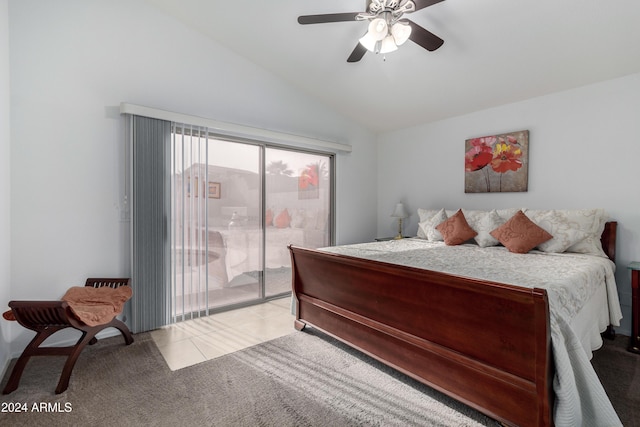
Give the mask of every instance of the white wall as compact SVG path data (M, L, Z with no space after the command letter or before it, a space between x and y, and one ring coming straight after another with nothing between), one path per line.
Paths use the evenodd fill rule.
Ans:
M353 146L353 154L340 154L337 158L337 219L339 224L349 224L337 228L337 242L342 243L371 239L376 233L375 215L364 217L352 207L357 206L375 213L377 192L374 186L376 151L371 143L375 136L296 91L276 77L181 24L140 0L9 0L12 144L11 159L11 277L13 298L44 299L59 298L69 286L81 284L87 276L115 276L128 274L128 223L119 221L122 201L124 121L117 112L121 101L223 121L348 143ZM20 350L27 336L22 329L17 329L12 351Z
M10 298L10 171L10 93L9 60L8 0L0 0L0 312L7 310L6 304ZM0 376L4 373L10 356L9 351L10 331L9 324L0 318Z
M378 163L379 177L378 210L378 235L392 235L398 225L389 216L398 200L404 201L414 214L408 219L405 232L415 235L417 228L417 208L458 208L483 209L513 207L547 209L603 207L618 222L617 267L616 276L624 317L619 333L630 334L630 274L626 267L630 261L640 260L640 202L638 188L640 181L640 144L637 139L640 134L640 73L622 78L550 95L383 135L379 139ZM464 145L466 139L524 129L530 130L529 157L529 192L518 193L464 194Z

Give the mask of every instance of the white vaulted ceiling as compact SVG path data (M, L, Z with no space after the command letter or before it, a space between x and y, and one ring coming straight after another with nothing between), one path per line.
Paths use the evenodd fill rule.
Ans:
M640 0L447 0L405 16L445 40L444 45L436 52L429 52L410 41L385 57L369 53L358 63L346 63L347 58L367 28L367 22L349 22L303 25L296 23L299 15L365 11L366 0L145 0L259 66L268 70L323 103L375 132L383 132L412 126L640 72Z

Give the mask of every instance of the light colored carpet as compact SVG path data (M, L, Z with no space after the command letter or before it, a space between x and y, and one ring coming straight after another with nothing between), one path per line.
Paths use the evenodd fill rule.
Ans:
M225 356L173 372L169 370L149 334L137 334L135 344L124 346L121 337L109 338L85 349L76 366L68 390L59 396L53 394L64 359L52 356L35 358L28 365L18 390L0 398L4 409L10 403L26 403L27 413L0 413L0 425L33 426L93 425L98 426L168 426L179 425L244 426L498 426L497 422L377 362L312 329L308 329ZM621 369L638 371L637 355L619 352L615 356L626 360ZM48 404L47 410L58 409L63 412L34 412L33 407L43 403ZM604 367L605 377L629 374ZM622 392L635 394L635 388L631 382ZM9 377L6 373L2 386Z

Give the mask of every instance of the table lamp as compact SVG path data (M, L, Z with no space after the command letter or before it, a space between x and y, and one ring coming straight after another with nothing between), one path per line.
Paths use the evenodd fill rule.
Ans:
M394 211L391 215L391 217L398 218L398 235L393 239L401 239L403 238L402 233L402 219L408 217L407 211L406 211L404 206L401 202L396 204Z

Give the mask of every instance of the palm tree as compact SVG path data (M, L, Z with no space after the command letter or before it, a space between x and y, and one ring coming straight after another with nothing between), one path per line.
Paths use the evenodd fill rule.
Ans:
M317 161L319 162L309 164L308 163L307 168L311 168L316 167L317 169L317 173L319 177L326 178L330 175L328 170L327 163L321 160Z
M283 175L290 176L293 174L293 170L288 169L288 165L281 160L277 161L273 161L269 163L266 168L266 172L270 174L277 175Z

